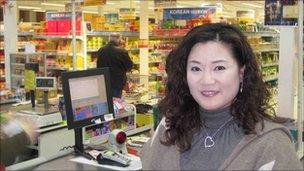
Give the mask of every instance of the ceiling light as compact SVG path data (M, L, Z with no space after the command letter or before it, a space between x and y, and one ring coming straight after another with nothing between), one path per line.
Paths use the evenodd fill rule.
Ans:
M251 4L247 3L241 3L241 4L253 7L260 8L264 8L262 6L258 5Z
M110 2L106 2L106 5L114 5L116 3Z
M37 10L41 10L41 8L40 7L28 6L18 6L19 9L30 9Z
M63 4L47 3L44 2L40 4L43 4L41 5L54 6L61 7L65 7L65 5Z
M46 12L46 10L39 9L36 9L32 11L39 12Z
M139 3L141 2L139 0L136 0L132 2Z
M98 14L98 12L94 11L89 11L83 10L84 14L85 13Z

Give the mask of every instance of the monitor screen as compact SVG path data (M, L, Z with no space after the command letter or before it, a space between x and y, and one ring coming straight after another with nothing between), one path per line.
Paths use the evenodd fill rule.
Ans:
M103 68L101 69L92 69L81 71L68 72L62 73L63 92L65 101L67 118L68 127L69 129L82 127L94 124L97 119L104 120L103 116L106 114L113 113L113 105L110 87L109 73L108 68Z

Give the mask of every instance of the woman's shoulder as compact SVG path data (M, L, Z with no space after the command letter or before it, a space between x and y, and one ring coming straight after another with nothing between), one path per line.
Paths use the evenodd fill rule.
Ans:
M174 168L171 170L180 170L178 162L179 162L179 153L176 147L171 145L171 146L162 145L161 140L166 129L165 122L165 118L163 118L160 122L156 130L151 138L144 146L141 152L140 151L140 155L142 162L143 170L163 170L166 168Z
M277 139L281 139L280 140L284 139L288 141L288 138L291 142L293 139L290 133L289 129L282 124L278 123L268 120L263 120L263 124L262 122L259 122L256 126L256 128L257 136L264 139L273 141Z

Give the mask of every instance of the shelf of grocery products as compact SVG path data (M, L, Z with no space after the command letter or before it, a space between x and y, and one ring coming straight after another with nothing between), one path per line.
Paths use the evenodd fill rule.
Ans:
M275 37L279 36L279 32L275 32L263 31L258 32L260 31L256 32L242 32L246 35L244 36L255 36L270 37Z
M263 68L266 67L278 66L280 64L278 63L263 63L262 66Z
M41 51L39 52L44 53L48 56L71 56L74 54L71 52L59 51L55 52L57 51L53 52L49 52ZM80 53L76 53L76 56L81 56L84 54Z
M11 74L12 77L21 78L25 77L22 75Z
M33 38L38 39L71 39L74 37L70 35L43 35L35 34L34 33ZM75 35L76 39L82 40L84 38L81 36L76 36Z
M271 49L258 49L254 50L254 52L259 53L266 52L279 51L279 49L277 48L273 48Z
M278 76L276 75L274 76L269 76L264 78L263 80L266 82L274 81L278 80Z
M17 35L20 36L32 36L36 33L34 32L17 32ZM2 31L0 31L0 36L4 36L4 32Z
M96 31L92 32L87 32L87 36L101 36L105 37L110 35L114 32L112 31ZM128 37L139 37L139 32L122 31L114 31L117 33L121 35L121 36Z

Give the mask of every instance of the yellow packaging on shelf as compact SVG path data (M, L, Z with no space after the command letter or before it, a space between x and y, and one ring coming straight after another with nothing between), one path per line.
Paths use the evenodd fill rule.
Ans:
M136 116L136 125L140 127L143 126L150 125L154 123L153 116L153 114L149 113L142 113L144 114L140 113L137 113Z
M83 69L84 67L84 58L81 56L77 56L76 59L76 67L80 69Z
M84 15L84 21L91 21L93 17L93 14L89 13L83 13Z

